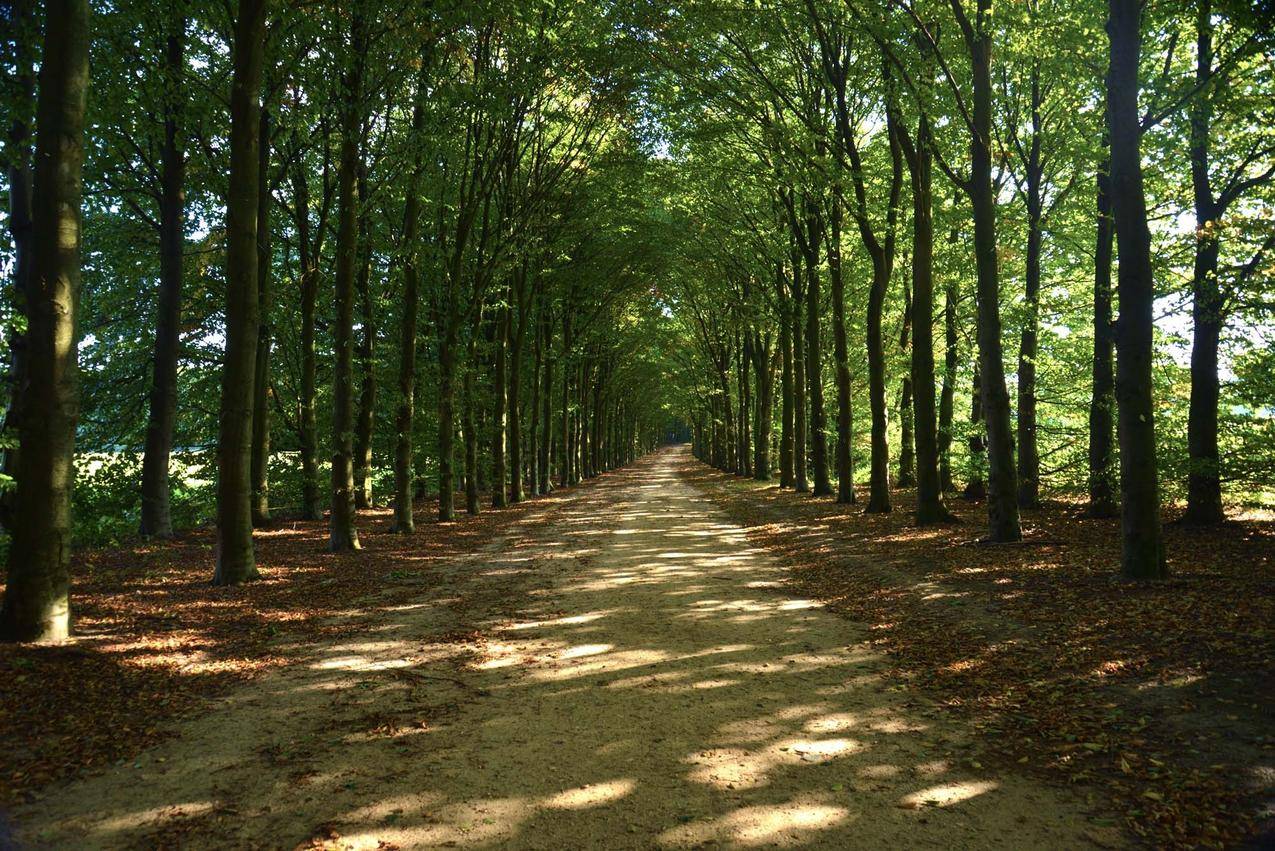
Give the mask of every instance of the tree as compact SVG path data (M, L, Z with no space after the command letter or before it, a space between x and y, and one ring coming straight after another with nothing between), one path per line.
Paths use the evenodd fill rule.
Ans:
M230 103L230 166L226 205L226 281L225 344L218 440L217 531L217 563L212 582L217 585L235 585L258 577L252 534L251 481L250 477L255 365L259 328L257 229L260 112L259 97L263 72L266 0L239 0L234 24L233 73Z

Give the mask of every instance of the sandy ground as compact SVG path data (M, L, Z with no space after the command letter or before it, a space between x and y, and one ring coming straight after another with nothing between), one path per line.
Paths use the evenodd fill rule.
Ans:
M532 513L480 551L439 571L406 576L421 592L410 606L352 600L346 637L308 648L303 662L244 686L135 761L65 786L12 814L23 847L369 848L420 847L611 848L802 846L841 848L1063 848L1120 846L1123 835L1092 816L1074 794L982 765L977 734L934 709L925 696L884 678L863 629L789 593L778 565L677 475L688 455L668 449L579 491L557 508Z

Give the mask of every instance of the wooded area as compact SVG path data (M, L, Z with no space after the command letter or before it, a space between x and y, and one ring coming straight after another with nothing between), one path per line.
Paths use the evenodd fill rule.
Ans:
M763 0L753 3L286 0L11 0L3 6L4 169L0 514L5 565L0 638L13 643L75 641L79 587L99 618L103 576L82 567L110 561L119 594L133 594L127 563L153 551L225 589L272 576L257 550L283 530L326 528L324 545L307 531L287 560L347 552L353 569L451 540L461 519L564 491L676 443L715 469L806 496L885 538L841 534L787 555L794 563L934 528L929 549L905 558L958 564L945 547L971 544L985 564L1016 563L1020 549L1072 542L1049 568L1113 578L1104 601L1136 600L1171 581L1207 584L1208 607L1243 610L1201 671L1242 643L1248 697L1270 684L1275 478L1275 13L1266 0L1022 0ZM1157 841L1238 841L1255 827L1235 821L1206 837L1157 819ZM767 501L795 542L838 521ZM749 529L763 508L714 478L706 492ZM393 557L367 540L394 533ZM1239 553L1226 567L1202 553Z

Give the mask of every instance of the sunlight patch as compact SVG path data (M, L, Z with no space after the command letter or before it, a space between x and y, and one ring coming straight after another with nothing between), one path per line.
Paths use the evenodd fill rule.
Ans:
M569 789L551 796L545 800L544 806L555 809L581 809L603 805L619 799L629 794L635 786L634 781L629 779L619 779L607 782L587 785L573 789Z
M966 782L935 786L906 796L899 802L903 807L912 808L927 806L944 807L959 803L989 792L998 788L999 784L994 781L968 781Z

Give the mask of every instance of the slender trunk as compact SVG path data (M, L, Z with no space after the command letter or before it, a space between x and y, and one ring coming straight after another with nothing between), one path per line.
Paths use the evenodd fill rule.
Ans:
M1088 516L1098 518L1115 517L1119 511L1116 493L1116 457L1114 443L1115 406L1111 276L1114 233L1111 216L1110 161L1105 158L1098 168L1096 180L1097 190L1096 238L1093 307L1094 336L1092 364L1092 389L1089 409L1088 480Z
M1022 329L1018 364L1018 413L1017 426L1018 448L1018 506L1026 508L1039 506L1040 461L1037 444L1037 404L1036 367L1038 340L1042 237L1042 191L1043 169L1041 154L1041 91L1039 79L1039 60L1033 60L1031 75L1031 111L1032 133L1027 162L1027 242L1025 280L1025 304L1027 315Z
M869 397L871 421L871 441L868 513L885 513L892 511L889 483L888 415L886 404L884 345L882 331L882 313L889 277L883 253L874 252L872 278L869 294L866 327Z
M1113 209L1119 256L1118 278L1119 318L1116 324L1117 367L1115 392L1117 400L1123 537L1122 574L1126 579L1155 579L1167 576L1161 526L1152 392L1154 288L1140 150L1141 132L1138 105L1138 69L1141 39L1140 24L1141 6L1138 0L1109 0L1110 65L1107 77L1107 114L1110 142Z
M507 354L510 320L510 312L507 306L499 310L495 323L494 346L493 405L493 424L491 436L492 470L491 499L493 507L499 508L507 506L507 484L508 477L506 449L508 408Z
M257 253L257 225L260 109L258 99L263 71L266 0L239 0L234 37L231 100L230 162L226 214L227 245L226 278L225 355L222 382L218 446L217 523L215 585L234 585L258 577L252 535L250 466L255 362L258 332Z
M916 486L914 421L913 400L913 380L910 370L903 375L900 389L899 414L901 435L899 461L899 470L897 483L900 488ZM905 361L910 362L910 336L913 322L912 311L913 296L911 283L906 281L903 285L904 302L899 343L899 350ZM914 253L913 262L915 267L916 259Z
M476 388L477 352L476 347L477 327L471 333L467 351L467 362L464 368L462 410L462 425L464 448L464 477L466 512L471 515L476 515L480 512L479 495L478 434L476 418Z
M571 367L570 362L571 332L571 321L569 309L564 306L563 313L562 376L560 454L559 473L559 486L565 488L572 484L572 476L573 472L572 455L574 443L570 406Z
M369 509L373 507L372 481L372 446L375 416L376 396L375 362L374 358L376 333L375 318L376 307L372 296L370 279L371 269L371 252L368 234L368 211L365 206L359 217L358 231L360 263L357 279L357 290L360 306L360 338L358 352L360 387L354 446L354 459L355 505L357 509ZM360 163L359 198L366 198L366 163Z
M316 346L315 342L318 280L318 246L311 241L309 222L309 202L308 179L302 165L298 162L292 176L298 246L300 257L300 340L301 372L298 420L300 452L302 468L302 518L308 520L317 520L320 515L317 432L315 404L317 379Z
M1217 222L1224 211L1214 195L1211 183L1209 154L1213 93L1210 89L1213 74L1214 54L1212 43L1212 0L1197 0L1197 57L1196 84L1199 90L1190 108L1191 148L1191 167L1196 223L1196 238L1192 290L1193 343L1191 357L1191 392L1188 419L1188 446L1189 464L1186 513L1183 522L1204 525L1218 524L1225 520L1221 489L1221 470L1218 443L1218 406L1220 391L1218 369L1218 345L1224 321L1224 301L1218 279L1219 241Z
M14 320L21 320L27 316L31 290L33 253L32 236L32 172L31 129L35 111L35 58L38 48L38 27L33 0L12 0L8 22L13 41L14 84L10 90L9 105L12 117L6 141L5 156L8 164L9 226L13 247L9 300ZM22 321L13 321L6 329L9 353L9 370L6 376L8 401L0 431L9 438L0 450L0 472L13 479L17 476L19 451L15 440L21 428L21 408L27 361L25 334L19 332ZM13 529L15 488L0 491L0 528Z
M527 440L527 453L529 467L527 481L532 495L538 495L542 493L540 486L540 432L542 419L540 415L541 403L542 372L544 364L543 351L543 330L539 317L537 315L533 345L533 368L530 382L532 394L530 402L530 422Z
M794 297L792 305L793 309L791 318L792 328L791 338L793 350L793 398L794 420L793 455L794 465L794 487L797 492L805 493L810 490L807 475L807 433L806 378L805 374L806 360L802 322L803 301L799 291ZM794 279L799 278L798 261L793 266Z
M270 521L268 468L270 453L269 379L272 338L271 314L272 310L271 273L272 269L272 247L269 221L271 198L269 179L270 137L270 112L264 105L260 114L257 226L257 239L259 330L254 372L254 398L251 467L253 526L264 526Z
M439 339L439 386L437 402L437 440L439 475L438 516L440 521L446 522L454 519L455 466L455 401L457 329L454 320L444 319L444 327Z
M978 12L969 46L973 83L973 132L971 136L971 179L969 187L973 213L978 296L978 337L983 409L987 430L989 540L1001 543L1021 540L1009 398L1004 374L995 210L996 202L992 181L992 157L990 142L992 137L991 32L991 0L978 0Z
M852 505L856 499L853 485L851 427L852 386L848 358L849 354L846 325L844 281L841 252L843 213L843 192L840 184L834 184L830 222L831 236L828 248L828 260L833 313L834 353L836 365L837 410L837 433L835 463L838 481L837 502Z
M544 313L542 328L542 341L544 365L540 403L541 411L542 433L540 437L538 469L539 480L538 489L539 494L548 494L551 489L551 458L553 442L552 400L554 383L554 363L552 345L552 318L548 303L541 308Z
M809 386L810 410L809 428L811 444L811 460L814 496L831 495L832 489L828 469L826 415L823 399L822 350L820 329L821 285L818 263L818 234L822 232L823 225L820 217L816 216L808 228L811 252L807 259L806 322L806 375Z
M900 140L904 149L912 186L913 226L911 297L908 306L913 334L910 364L910 385L905 384L905 397L911 391L911 405L914 415L917 501L916 520L922 525L951 520L952 516L943 503L943 491L940 467L940 435L936 421L935 400L935 369L933 343L934 284L933 279L932 151L929 122L921 117L914 146L904 128L900 127Z
M753 328L753 341L754 369L756 392L754 410L755 428L753 478L759 481L769 481L772 475L770 449L773 427L773 386L774 380L771 364L772 341L768 334L763 341L762 335Z
M360 147L364 52L366 44L363 16L357 11L352 15L348 65L342 76L342 109L340 155L338 170L338 219L334 297L334 348L331 485L330 497L329 548L333 551L356 550L360 545L355 525L353 451L354 413L353 386L353 305L356 286L356 267L360 254L358 234Z
M525 499L521 394L523 353L526 337L529 303L525 296L519 301L515 326L509 332L508 411L508 435L507 444L510 474L509 489L509 502L516 503Z
M413 497L414 461L414 425L416 378L416 358L419 298L418 246L420 223L420 181L423 170L423 152L418 145L414 150L412 169L405 192L404 213L401 244L403 277L402 308L399 347L398 403L396 414L394 530L402 535L414 533ZM428 63L423 63L417 86L411 127L413 134L419 136L425 129Z
M986 443L984 430L983 397L981 386L981 373L979 365L976 361L972 378L970 432L968 440L969 476L964 492L964 498L971 501L981 501L987 497L986 472Z
M161 150L160 201L159 205L160 277L152 381L142 469L140 534L144 537L169 538L173 534L170 506L169 468L177 406L177 369L179 356L184 240L185 198L184 193L185 163L182 122L185 104L184 51L187 24L183 2L173 2L165 55L166 95L163 106L164 122L164 139Z
M944 370L940 395L938 432L940 489L944 493L954 493L956 489L952 469L951 447L953 442L954 398L958 361L958 338L956 324L956 304L958 297L956 275L947 275L944 289Z
M793 351L790 325L787 319L786 301L781 301L780 310L781 388L781 429L779 453L780 459L780 488L794 486L794 432Z
M31 236L33 249L25 342L29 359L22 395L17 487L8 556L7 585L0 613L0 639L11 641L52 641L66 638L70 632L69 559L71 544L71 492L74 476L74 448L77 411L75 317L80 271L80 210L84 153L83 123L88 85L89 7L87 0L47 0L39 87Z

